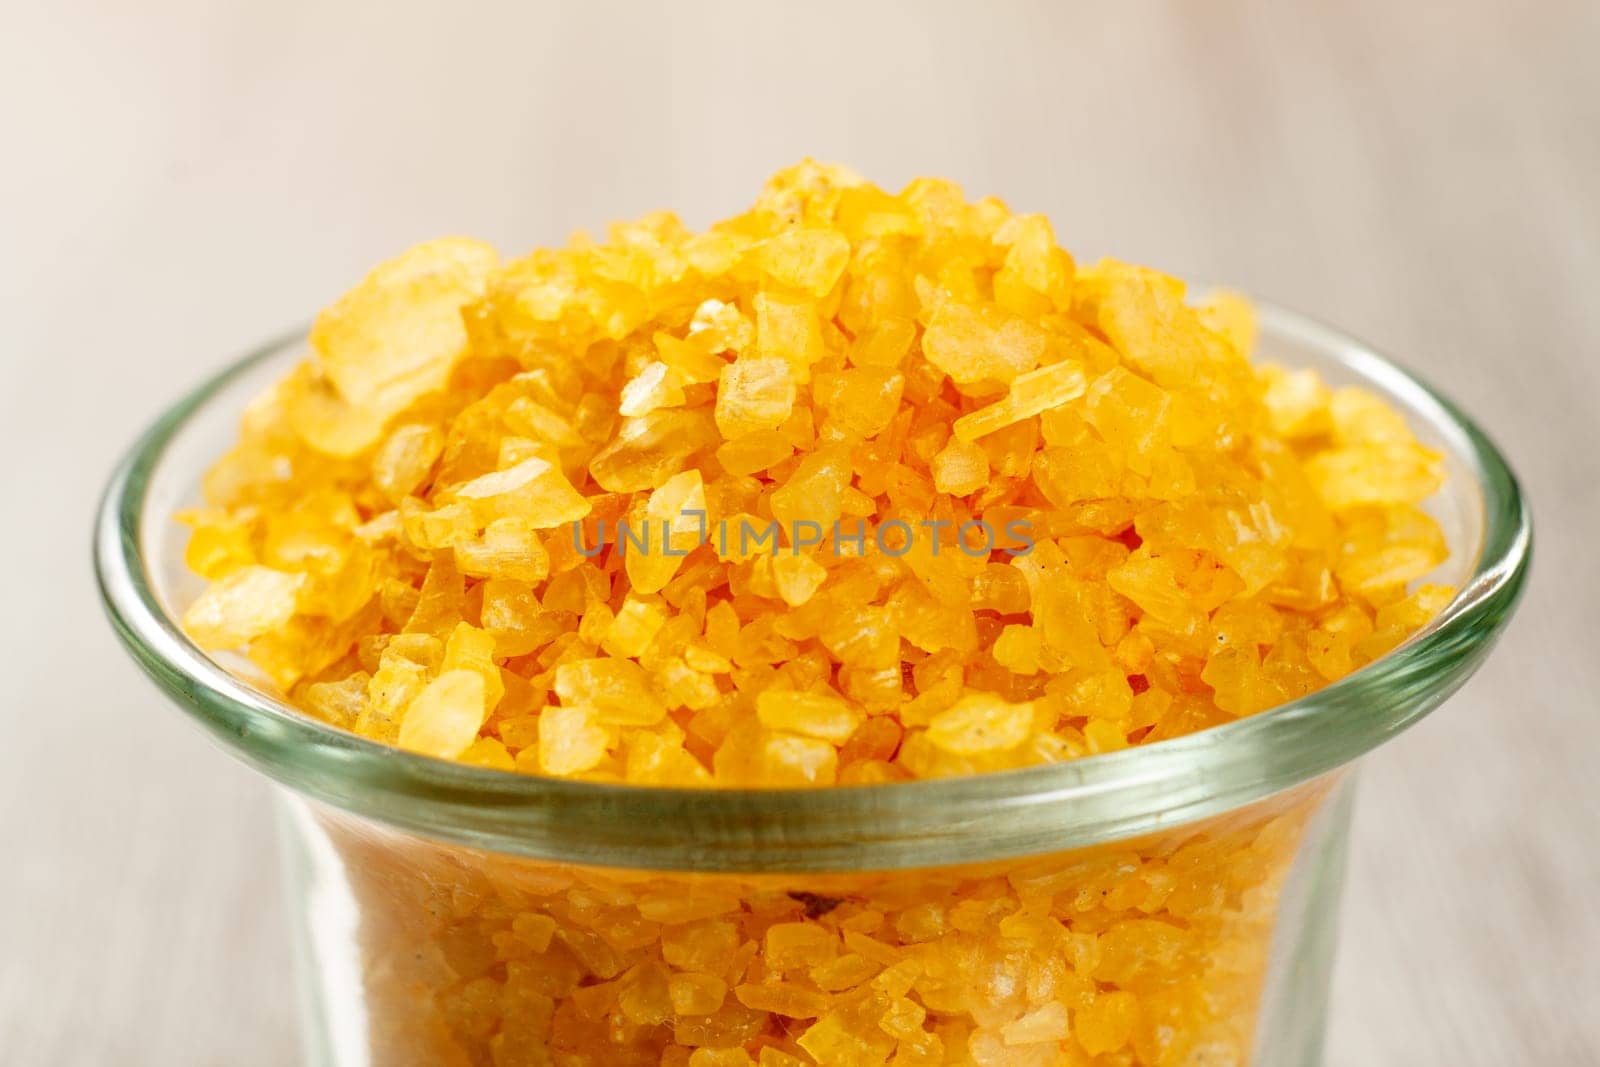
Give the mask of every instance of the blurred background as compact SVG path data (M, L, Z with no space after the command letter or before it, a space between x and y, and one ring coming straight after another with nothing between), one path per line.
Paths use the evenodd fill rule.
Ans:
M286 1064L298 1054L267 788L166 707L117 646L96 604L87 543L94 497L122 449L177 394L257 342L309 317L379 260L426 236L479 234L512 253L662 206L698 226L746 205L768 173L805 155L848 163L886 187L929 173L1049 216L1080 261L1109 254L1240 287L1339 324L1422 372L1486 425L1514 460L1535 506L1539 558L1522 612L1486 669L1441 713L1365 764L1328 1062L1343 1067L1600 1063L1600 774L1600 656L1596 407L1600 393L1600 6L1590 2L1251 4L684 3L459 5L153 0L140 4L9 0L0 16L0 407L4 700L0 708L0 1059L9 1064Z

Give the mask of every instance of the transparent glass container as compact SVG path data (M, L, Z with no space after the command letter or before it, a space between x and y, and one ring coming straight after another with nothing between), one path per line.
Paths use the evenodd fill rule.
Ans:
M307 718L187 640L175 620L202 584L183 567L184 532L170 516L196 500L201 472L230 445L245 404L306 353L299 335L255 353L187 396L144 435L115 474L100 511L95 554L106 607L123 641L158 686L227 748L276 783L301 975L307 1061L318 1064L792 1065L913 1064L1294 1067L1319 1063L1356 760L1439 706L1480 663L1516 603L1530 559L1530 519L1506 462L1478 429L1436 392L1350 337L1294 314L1263 305L1258 359L1319 369L1332 384L1358 383L1384 396L1447 461L1448 483L1433 505L1453 553L1436 577L1460 593L1425 630L1376 663L1292 704L1190 736L1060 764L968 778L817 790L692 790L617 786L537 778L430 759L380 745Z

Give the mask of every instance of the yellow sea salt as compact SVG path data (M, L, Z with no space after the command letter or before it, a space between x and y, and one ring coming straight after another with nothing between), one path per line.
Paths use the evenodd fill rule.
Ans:
M306 360L249 409L236 444L208 474L185 559L208 584L183 617L202 648L239 651L306 713L381 742L482 768L651 787L856 788L1079 759L1176 737L1294 700L1371 662L1426 625L1453 594L1426 581L1448 548L1426 505L1445 475L1442 461L1381 398L1298 369L1252 364L1255 324L1243 297L1192 294L1178 278L1117 261L1077 264L1045 220L930 178L887 192L844 169L807 162L776 174L749 210L696 233L665 211L514 260L465 238L427 242L379 266L317 319ZM1317 796L1306 795L1229 823L1175 828L1154 839L967 869L765 878L607 871L352 834L338 839L364 913L362 948L375 1062L646 1063L679 1067L1242 1063L1247 1052L1277 890Z

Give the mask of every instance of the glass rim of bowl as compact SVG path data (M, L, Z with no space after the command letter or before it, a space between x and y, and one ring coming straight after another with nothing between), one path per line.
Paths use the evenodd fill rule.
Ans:
M1304 315L1258 301L1260 334L1320 352L1400 407L1411 424L1425 423L1479 494L1480 529L1474 557L1452 601L1427 627L1375 662L1303 697L1237 721L1147 745L1017 770L888 784L776 789L668 788L547 778L435 759L376 742L314 719L240 679L193 644L166 608L146 564L145 539L152 522L172 523L172 515L147 515L150 484L175 439L201 410L251 371L304 351L304 329L270 342L188 393L143 434L117 468L100 503L93 551L103 603L121 640L148 675L231 752L286 787L328 805L455 844L556 861L638 869L763 872L885 870L963 864L1092 846L1139 836L1233 810L1341 767L1418 721L1451 694L1477 667L1514 609L1531 561L1530 513L1506 460L1480 429L1437 391L1351 336Z

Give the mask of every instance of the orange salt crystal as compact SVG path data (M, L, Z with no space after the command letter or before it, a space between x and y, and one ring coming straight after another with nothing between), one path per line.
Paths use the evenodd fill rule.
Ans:
M198 645L244 652L297 707L337 727L426 755L519 773L666 787L847 787L1005 770L1117 751L1221 724L1303 696L1388 652L1442 610L1452 592L1418 583L1446 557L1445 538L1424 505L1443 480L1442 461L1374 394L1326 385L1311 371L1251 365L1255 328L1248 302L1230 293L1197 298L1177 278L1110 260L1079 267L1044 220L925 178L891 194L840 168L806 162L775 175L749 210L696 234L665 212L505 264L484 244L457 238L424 243L380 266L316 320L307 360L249 409L236 446L208 474L185 559L208 584L183 617ZM1227 820L1097 849L951 870L802 877L678 876L570 867L431 844L336 835L362 904L368 1007L379 1062L644 1063L695 1067L1246 1062L1277 889L1319 795L1312 790Z
M1112 991L1096 997L1078 1010L1076 1036L1078 1043L1092 1056L1117 1050L1128 1041L1137 1022L1138 1012L1138 999L1126 991Z
M304 575L287 573L262 566L249 565L231 571L209 586L184 614L184 626L201 646L210 649L226 649L245 644L288 623L295 614L298 594L305 583Z
M792 983L769 982L760 984L743 984L733 990L740 1003L751 1009L789 1018L800 1019L815 1018L827 1010L831 1000L827 995Z
M709 1015L722 1006L727 993L727 984L717 975L688 972L673 974L668 980L668 988L673 1010L680 1015Z
M864 716L843 699L830 693L768 690L758 696L757 713L761 724L772 730L787 730L841 745L853 735Z
M449 670L442 673L425 687L410 703L396 742L403 748L443 758L458 757L472 744L487 713L484 682L481 676L469 670Z
M1053 1001L1005 1025L1000 1032L1006 1045L1024 1045L1061 1042L1069 1036L1070 1032L1067 1009L1060 1003Z

